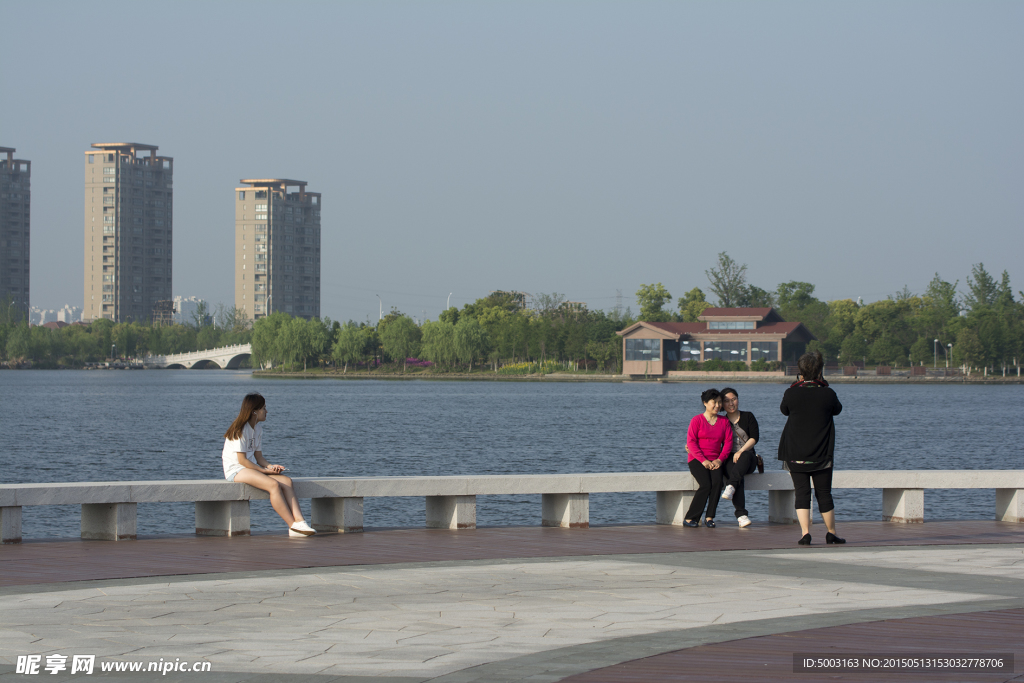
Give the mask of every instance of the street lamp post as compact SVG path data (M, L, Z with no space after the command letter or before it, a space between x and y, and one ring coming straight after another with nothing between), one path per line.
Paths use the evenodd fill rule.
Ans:
M382 319L382 301L379 295L375 295L379 300L379 323Z
M949 361L952 354L952 349L953 343L948 343L950 344L947 344L948 349L946 362L946 366L948 369L949 365Z
M116 359L115 353L116 351L116 344L112 344L111 347L111 359L114 360Z
M937 345L940 341L937 339L935 339L933 344L934 358L933 367L937 368Z
M447 311L450 307L450 299L452 295L452 293L451 292L448 296L448 297L446 305L446 309Z

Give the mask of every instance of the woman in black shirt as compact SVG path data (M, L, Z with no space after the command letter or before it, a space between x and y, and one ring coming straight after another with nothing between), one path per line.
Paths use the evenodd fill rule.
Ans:
M826 543L835 544L846 543L835 532L834 503L831 494L835 433L833 417L841 412L842 406L835 392L822 377L823 359L819 352L803 354L798 362L800 377L784 394L780 409L788 418L780 439L778 459L784 461L784 468L791 473L795 491L795 506L803 537L797 542L801 545L811 545L810 527L811 519L810 501L812 480L819 511L827 528Z
M733 431L733 441L732 454L726 461L726 486L721 496L723 500L732 500L735 510L735 514L740 528L748 526L752 523L745 508L744 477L758 469L763 472L763 465L753 448L759 439L759 426L752 412L738 410L738 391L732 388L724 388L721 393L725 410Z

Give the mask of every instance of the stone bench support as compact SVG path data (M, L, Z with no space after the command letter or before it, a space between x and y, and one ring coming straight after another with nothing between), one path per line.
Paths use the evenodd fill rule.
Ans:
M480 496L541 495L541 523L546 527L589 528L589 494L655 492L656 500L655 518L658 524L681 525L697 485L687 470L664 472L611 472L607 473L293 478L296 496L312 501L311 525L318 530L349 533L363 530L363 501L368 498L413 497L425 499L427 527L472 530L476 525L476 499ZM125 481L0 484L0 543L20 543L26 507L53 505L82 505L82 538L121 540L136 538L136 504L195 503L197 535L241 536L250 534L249 500L268 500L268 493L241 483L216 479L204 480ZM883 490L883 519L897 523L923 523L925 490L995 490L995 519L1024 524L1024 470L837 470L833 480L833 490ZM768 522L794 525L797 521L791 476L783 470L748 474L743 481L747 492L768 491Z
M109 540L113 541L136 540L137 510L137 503L122 503L93 503L81 505L81 538L88 540Z
M1024 523L1024 489L996 489L996 520L1001 521L1019 523Z
M0 507L0 543L9 544L20 543L22 539L21 532L22 508L19 506L9 506L7 507Z
M924 523L924 490L919 488L894 489L888 488L883 490L883 520L898 523Z
M769 491L769 507L768 514L770 523L787 524L798 524L798 520L795 507L795 491L791 489L787 490L774 489Z
M552 494L542 494L542 526L569 528L589 528L589 493L554 493Z
M476 496L469 495L451 496L425 496L426 518L426 527L442 529L476 529Z
M363 531L363 497L332 498L311 498L312 527L319 532L355 533Z
M250 504L248 500L240 501L197 501L195 505L196 535L223 536L245 536L250 535Z
M689 490L682 491L656 491L656 524L681 526L688 508L694 496L694 492Z

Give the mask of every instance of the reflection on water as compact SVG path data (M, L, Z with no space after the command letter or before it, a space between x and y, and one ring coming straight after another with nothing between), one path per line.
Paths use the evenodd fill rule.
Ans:
M243 371L0 371L0 393L4 414L0 442L5 482L44 482L220 478L222 437L247 391L258 390L267 397L269 413L263 446L271 462L286 464L293 476L327 476L634 471L674 471L686 468L683 447L688 419L702 410L699 397L703 384L519 383L410 381L259 380ZM837 419L837 467L841 469L1021 469L1024 442L1024 386L835 385L845 410ZM769 470L781 469L775 451L785 418L777 410L785 384L736 384L742 409L755 412L761 427L760 452ZM926 491L926 519L991 519L994 514L994 491ZM652 523L655 494L593 494L590 506L592 524ZM478 497L477 520L482 527L539 524L540 496ZM22 522L26 538L79 535L77 506L25 507ZM139 534L186 533L195 529L192 504L139 505ZM425 520L423 499L366 499L366 526L421 526ZM881 491L838 490L835 495L839 519L880 519ZM253 503L253 531L284 527L265 500ZM747 505L755 522L767 519L767 492L749 492ZM718 521L731 524L732 505L722 500Z

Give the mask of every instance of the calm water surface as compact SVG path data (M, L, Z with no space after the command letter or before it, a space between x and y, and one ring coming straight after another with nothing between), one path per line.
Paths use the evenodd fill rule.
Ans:
M264 451L270 461L285 464L293 476L429 475L633 471L677 471L685 468L685 430L690 418L701 411L699 384L649 384L287 380L254 379L247 371L0 371L2 480L6 483L221 478L222 433L237 414L243 394L257 389L267 398L269 414L264 433ZM835 385L845 410L837 419L837 467L841 469L1020 469L1024 460L1024 386L923 386ZM786 384L736 384L742 409L754 411L761 426L760 452L769 470L781 469L775 453L785 419L778 407ZM993 491L927 491L925 501L927 519L991 519L994 513ZM590 507L592 524L653 523L654 494L593 494ZM477 519L481 527L539 524L540 496L478 497ZM78 536L78 506L24 507L23 530L26 538ZM139 534L186 533L195 530L192 504L152 504L139 506ZM424 522L423 499L386 498L365 500L366 526L421 526ZM839 519L880 519L881 491L838 490L835 494ZM253 501L253 531L284 527L266 501ZM749 492L748 507L755 522L767 519L767 492ZM719 522L732 523L732 505L723 500L718 512Z

